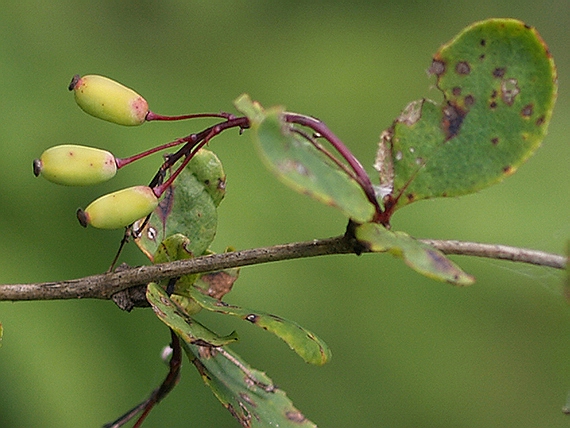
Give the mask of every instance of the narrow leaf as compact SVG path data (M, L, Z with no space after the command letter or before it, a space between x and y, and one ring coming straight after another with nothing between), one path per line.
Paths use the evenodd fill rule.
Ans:
M260 150L261 156L269 167L277 176L283 182L298 192L309 195L322 203L338 208L345 215L359 222L369 221L374 217L375 209L356 180L320 150L303 135L293 130L283 119L283 113L282 109L274 108L263 112L257 104L251 102L247 105L248 98L242 96L236 104L251 121L254 139Z
M324 365L331 357L331 352L327 345L316 335L295 323L277 316L262 312L227 304L209 296L205 295L196 288L192 288L190 292L191 297L203 308L209 311L230 315L243 319L275 335L284 341L300 356L307 362L316 365Z
M193 345L183 342L182 345L190 360L197 368L203 380L212 390L218 399L239 422L244 427L258 428L269 427L294 428L304 428L317 427L309 420L295 407L283 391L274 385L271 379L261 372L252 368L236 354L227 348L207 348Z
M192 318L178 305L172 300L160 286L155 283L150 283L147 287L147 291L146 296L154 311L157 317L175 332L185 343L207 346L221 346L237 341L237 334L234 332L227 336L220 336L210 330Z
M359 240L362 245L374 252L388 252L404 260L408 266L420 273L430 278L461 286L471 285L475 279L461 270L458 266L443 255L443 253L428 245L416 240L403 232L393 232L388 230L379 224L373 223L367 223L357 226L355 233L355 237Z

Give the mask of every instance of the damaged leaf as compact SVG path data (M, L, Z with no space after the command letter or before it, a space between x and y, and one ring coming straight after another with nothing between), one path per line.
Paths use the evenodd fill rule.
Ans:
M210 311L234 316L250 322L255 325L275 335L284 341L300 356L307 362L316 365L324 365L331 357L331 352L326 343L313 333L293 322L274 315L262 312L227 304L209 296L205 295L194 287L190 292L190 296L204 309Z
M264 373L252 368L235 353L227 348L206 348L193 345L183 342L182 345L190 361L194 364L206 385L208 385L221 403L243 427L257 428L270 427L295 428L313 428L317 426L306 418L293 404L283 391L273 384L272 380Z
M181 307L169 297L167 293L156 283L150 283L147 287L146 297L151 305L156 316L170 328L186 343L204 346L222 346L237 341L237 334L234 332L226 336L220 336L210 330L195 320Z
M417 240L402 232L393 232L388 230L380 224L372 223L366 223L356 227L355 236L364 247L374 252L389 252L395 256L403 259L408 266L420 273L430 278L450 283L454 285L463 286L470 285L474 282L474 278L466 273L454 263L447 258L439 251L432 247Z
M436 76L436 86L443 94L445 101L440 105L428 100L415 101L408 106L390 128L383 133L376 167L380 173L380 186L388 196L384 201L395 209L420 199L461 195L477 191L500 181L513 173L537 148L545 136L555 102L557 87L556 69L549 50L535 29L513 19L491 19L476 23L467 28L435 54L429 72ZM388 150L392 156L385 156Z
M204 294L218 300L220 300L231 291L234 283L238 279L240 270L239 268L233 268L212 272L201 275L195 284Z

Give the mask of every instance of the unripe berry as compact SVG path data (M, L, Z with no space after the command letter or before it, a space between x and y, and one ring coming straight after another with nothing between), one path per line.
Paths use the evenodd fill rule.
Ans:
M57 184L72 186L82 186L91 185L106 181L113 177L116 173L117 167L114 156L109 152L96 148L74 145L62 145L49 148L43 152L39 159L34 160L33 164L35 176L41 175L46 179Z
M72 80L68 88L74 91L75 99L77 103L85 112L98 118L122 125L130 126L144 124L148 109L148 105L146 100L134 91L111 79L97 75L88 75L81 77L77 74Z
M90 224L94 227L104 229L116 229L125 227L146 216L152 212L158 205L158 199L151 188L147 186L135 186L102 196L90 204L85 210L79 209L77 215L80 224L85 227Z

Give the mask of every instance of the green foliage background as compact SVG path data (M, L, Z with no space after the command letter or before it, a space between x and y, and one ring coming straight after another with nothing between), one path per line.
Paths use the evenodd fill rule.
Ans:
M537 27L551 49L559 70L560 95L544 147L510 179L478 194L456 199L419 202L395 214L394 226L415 236L493 242L561 252L570 234L569 218L570 48L570 8L567 1L398 2L130 1L24 1L3 3L0 24L0 283L71 279L107 270L122 233L80 228L73 212L105 192L149 181L161 159L155 157L128 168L107 184L85 189L59 187L32 176L31 161L49 146L66 143L100 146L122 157L201 129L212 122L151 123L133 130L90 118L77 108L66 88L73 74L99 73L112 77L144 94L155 112L167 114L227 110L236 96L246 91L265 105L282 104L289 109L324 119L371 171L378 135L414 98L439 96L425 72L435 51L468 24L489 17L515 17ZM323 427L567 427L570 420L560 412L570 386L570 311L561 294L561 275L546 269L455 257L479 282L463 290L423 278L387 255L339 256L246 268L228 300L291 318L320 335L333 349L333 360L324 367L309 367L278 340L245 324L210 315L200 318L226 335L237 327L242 340L233 348L255 367L266 371L308 417ZM4 337L0 355L0 427L97 427L117 417L156 387L167 370L158 357L170 335L149 309L123 313L106 301L0 303ZM228 194L220 209L220 229L213 248L219 252L227 245L246 248L342 234L346 221L340 214L282 186L258 161L249 137L235 132L218 137L210 146L223 161L228 175ZM144 427L237 426L205 386L192 365L185 363L181 384L151 415ZM132 265L146 263L132 244L122 259Z

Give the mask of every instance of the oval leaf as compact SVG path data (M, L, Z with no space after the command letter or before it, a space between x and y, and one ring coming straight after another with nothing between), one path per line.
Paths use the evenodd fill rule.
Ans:
M391 200L399 207L420 199L461 195L474 192L498 182L514 172L538 147L545 136L555 102L557 87L555 65L548 49L534 28L512 19L492 19L474 24L467 28L435 54L430 71L437 79L437 87L443 92L444 100L441 106L427 100L415 101L406 108L390 129L383 133L376 166L380 173L382 189L390 189Z
M202 255L213 241L217 226L217 208L225 193L225 176L221 163L215 154L202 148L188 164L172 186L168 188L150 220L135 241L141 250L152 260L161 242L167 237L177 233L185 235L190 241L187 249L193 257ZM140 222L135 224L135 230Z

